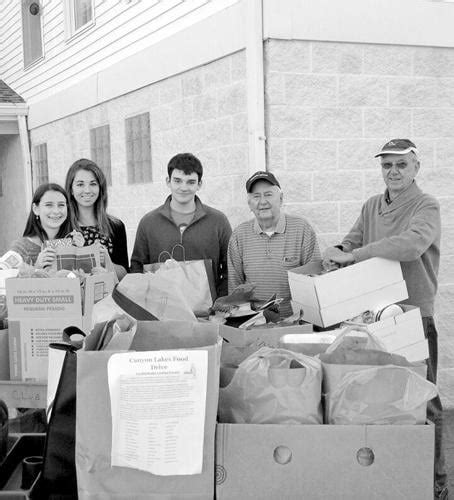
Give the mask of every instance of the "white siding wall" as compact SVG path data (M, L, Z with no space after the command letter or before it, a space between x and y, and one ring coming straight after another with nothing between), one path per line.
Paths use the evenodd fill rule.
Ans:
M119 0L95 0L94 7L95 24L79 36L66 40L63 0L41 0L44 52L44 59L26 70L23 67L20 1L0 0L0 52L0 73L3 79L30 104L45 98L79 82L161 40L239 1L237 0L134 0L130 2Z

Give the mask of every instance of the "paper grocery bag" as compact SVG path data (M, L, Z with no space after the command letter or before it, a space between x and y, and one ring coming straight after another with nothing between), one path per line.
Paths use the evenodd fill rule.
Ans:
M144 267L144 271L153 273L164 278L177 286L179 290L183 293L192 310L196 316L207 316L212 305L216 297L216 292L212 264L211 260L191 260L177 261L172 258L164 262L146 265Z
M115 353L111 351L79 351L77 362L77 404L76 431L76 464L79 499L111 498L120 499L142 498L157 499L167 498L178 499L212 499L214 495L214 444L219 382L219 371L221 340L218 336L218 325L178 321L154 321L142 322L138 321L137 330L131 345L131 350L142 351L154 351L174 349L200 349L208 352L207 390L203 450L203 466L201 474L175 476L161 476L131 468L121 467L111 467L111 445L112 427L107 370L108 359Z

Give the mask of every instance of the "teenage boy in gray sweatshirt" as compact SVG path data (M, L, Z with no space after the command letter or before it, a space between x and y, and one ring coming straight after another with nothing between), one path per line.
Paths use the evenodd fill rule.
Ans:
M139 223L131 260L131 272L143 272L143 265L159 262L160 253L165 251L171 253L174 248L173 257L177 260L188 260L211 259L214 273L217 296L227 295L227 252L229 239L232 231L230 224L223 213L202 203L196 194L202 186L203 167L199 159L190 153L180 153L171 158L167 166L168 175L166 182L171 193L162 205L144 216Z
M328 248L324 254L324 261L346 265L373 257L380 257L400 261L409 296L407 303L420 308L423 321L424 331L429 344L428 379L436 384L438 352L437 333L434 321L434 301L437 290L440 253L441 224L439 203L435 198L422 192L416 183L415 178L420 168L417 149L414 143L407 139L393 139L384 145L382 149L374 156L380 158L382 174L386 187L384 194L374 196L366 201L357 220L340 245ZM442 408L440 399L437 395L428 405L428 417L436 423L435 434L435 483L434 488L435 498L447 499L447 484L441 440L442 428Z

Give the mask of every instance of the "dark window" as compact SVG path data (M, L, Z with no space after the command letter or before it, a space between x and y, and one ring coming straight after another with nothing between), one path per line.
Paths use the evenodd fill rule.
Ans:
M90 132L90 138L91 158L101 169L104 173L109 187L112 183L111 172L111 158L110 135L110 129L109 124L91 129Z
M34 190L41 184L49 182L48 170L47 151L47 143L37 145L33 147L33 172Z
M126 138L126 155L127 163L128 183L146 183L152 181L151 156L150 121L148 113L144 113L125 120Z

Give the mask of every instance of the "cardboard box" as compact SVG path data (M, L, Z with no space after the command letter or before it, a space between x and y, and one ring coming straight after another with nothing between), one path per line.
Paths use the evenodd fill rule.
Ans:
M6 290L8 313L9 319L36 318L61 318L79 316L81 315L81 301L80 280L72 278L10 278L6 280Z
M369 331L379 338L389 352L404 356L410 362L423 360L429 358L428 343L425 337L422 320L419 308L409 305L400 305L405 310L404 314L384 319L377 322L365 325Z
M400 499L425 500L433 498L434 425L386 425L364 426L218 424L216 438L216 498L220 500L255 499L266 500L307 498L313 500L365 500L393 500Z
M46 408L47 394L47 387L45 383L41 382L26 382L20 381L0 380L0 389L1 399L5 402L8 407L15 408Z
M113 272L109 272L107 273L103 273L87 276L82 297L83 305L83 328L85 332L89 333L93 327L92 316L93 307L98 302L110 294L111 294L114 288L116 278Z
M321 262L312 262L303 266L292 269L288 271L289 284L292 297L292 306L295 313L300 313L304 320L322 327L327 327L353 317L367 310L381 308L408 298L407 290L399 262L378 258L373 258L337 270L320 275L321 269Z
M10 380L24 380L47 381L48 371L48 347L51 342L62 342L62 333L63 329L69 326L73 326L82 327L82 317L78 315L63 318L59 317L53 318L25 318L18 320L9 319L9 353L10 375Z

